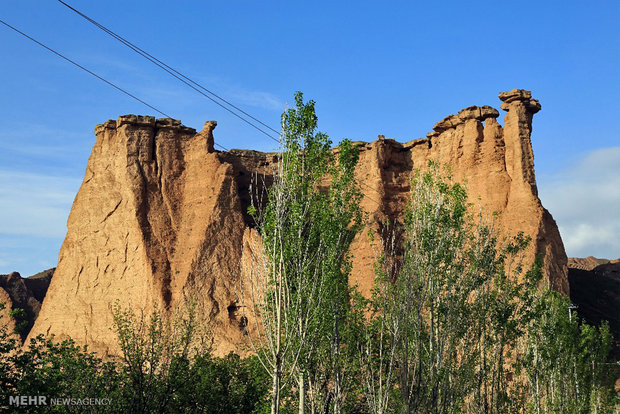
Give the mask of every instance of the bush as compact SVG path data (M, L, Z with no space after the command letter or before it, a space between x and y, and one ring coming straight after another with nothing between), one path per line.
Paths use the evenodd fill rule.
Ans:
M46 412L71 413L75 412L118 413L223 413L240 414L265 412L269 405L268 398L270 383L256 357L242 358L232 353L223 358L213 357L208 350L190 352L190 345L197 344L196 325L192 318L180 319L177 332L178 336L169 336L170 332L158 311L154 312L149 319L135 317L132 312L116 309L116 326L123 355L119 358L112 357L102 358L69 340L58 342L53 337L46 339L42 336L32 339L27 349L23 349L16 336L7 332L6 326L0 327L0 412L14 412L18 407L8 405L10 396L44 396L50 398L71 398L75 399L94 398L106 399L107 405L87 406L74 405L40 406L29 406L25 410L32 413Z

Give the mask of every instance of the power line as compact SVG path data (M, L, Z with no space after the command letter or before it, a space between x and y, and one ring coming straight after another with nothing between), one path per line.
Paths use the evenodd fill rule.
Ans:
M172 117L160 110L141 99L124 89L74 61L57 51L30 36L4 21L0 19L0 23L11 29L17 33L37 44L61 58L86 72L132 98L167 118L172 118ZM226 148L216 143L214 144L228 152Z
M62 0L56 0L60 3L123 44L138 54L165 71L169 74L185 84L224 109L253 127L276 142L280 143L280 140L274 137L240 115L203 92L204 91L216 98L277 134L281 133L215 93L147 52L125 38L86 15ZM359 183L369 189L375 191L378 195L382 195L378 191L362 182ZM380 205L381 203L368 196L366 197Z
M49 51L104 82L134 99L157 112L171 119L172 117L129 92L88 69L74 61L23 32L0 19L0 23L1 23L23 36ZM198 91L225 109L256 128L279 143L280 141L274 138L229 109L217 102L200 91ZM62 1L58 0L60 2L81 15L90 21L92 20ZM378 191L361 181L360 184L369 189L374 191L378 194L381 195ZM136 51L151 61L158 59L153 58L149 58L143 54L149 55L144 52L143 53ZM215 143L213 144L226 151L229 149L219 144ZM133 49L132 44L124 40L119 40ZM365 196L379 205L382 204L369 196ZM194 89L197 89L181 79L180 80ZM156 64L161 67L166 64ZM173 71L173 69L167 70L164 68L167 72ZM97 22L91 21L95 24L99 26ZM263 126L265 124L258 120ZM102 30L109 31L102 27ZM179 77L173 74L174 77L180 78ZM221 98L224 102L228 102ZM253 116L252 119L257 120Z
M83 70L118 90L136 100L160 114L164 115L166 117L170 118L170 116L158 109L142 100L124 89L109 81L100 76L74 61L68 58L62 54L35 39L0 19L0 23L4 24L6 26L14 31L39 45L70 63Z
M4 21L0 19L0 23L11 29L17 33L37 44L61 58L102 81L153 110L162 115L168 118L172 118L172 117L141 99L124 89L74 61L57 51L30 36ZM371 187L360 181L363 186L376 192L380 195L378 191ZM214 142L214 145L226 151L229 151L226 147ZM366 197L380 205L380 202L368 196ZM278 142L280 141L266 134L271 138ZM239 115L234 114L242 119ZM231 109L225 108L229 111ZM219 102L218 105L222 106ZM245 118L244 121L248 122ZM262 129L261 132L265 133Z
M270 130L279 135L278 131L256 118L210 90L150 54L128 40L124 38L68 4L61 0L56 0L60 3L120 42L129 48L165 71L169 74L233 115L245 122L265 135L276 142L281 142L276 138L241 115L233 110L238 111L248 117ZM227 107L215 99L218 99L233 108L234 110ZM208 96L206 92L214 97Z

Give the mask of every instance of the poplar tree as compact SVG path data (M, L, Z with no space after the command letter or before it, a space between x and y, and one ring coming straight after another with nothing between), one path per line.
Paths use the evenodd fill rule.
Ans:
M317 122L313 101L303 103L303 96L299 91L295 96L295 107L288 110L282 116L281 147L273 177L273 184L266 190L266 196L255 195L250 211L255 221L258 235L253 244L255 253L245 271L242 293L253 312L251 320L256 321L254 337L250 337L253 347L272 379L272 413L278 413L282 404L281 393L284 388L291 390L292 383L297 388L299 413L304 413L307 394L311 406L331 404L341 408L343 396L344 368L341 354L343 333L348 305L348 276L350 269L349 246L361 223L362 215L359 206L361 194L352 176L359 156L350 141L344 140L337 151L331 151L331 142L326 134L316 132ZM331 388L327 392L317 383L317 379L326 379Z
M612 412L615 396L608 358L611 342L608 327L594 328L578 320L577 314L570 314L570 300L558 293L550 290L541 277L542 258L538 257L528 270L524 265L523 255L531 239L520 233L511 238L500 239L491 219L486 221L482 211L475 217L464 186L455 182L432 161L425 173L416 172L412 180L410 200L400 232L390 234L377 262L377 282L366 311L369 315L360 349L368 410L373 413L450 413L454 412L493 413L521 412L550 413ZM402 247L395 241L402 238Z

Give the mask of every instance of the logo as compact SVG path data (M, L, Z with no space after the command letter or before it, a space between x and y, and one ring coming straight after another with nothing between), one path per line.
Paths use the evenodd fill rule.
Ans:
M47 396L38 395L34 396L21 395L19 396L9 396L9 405L18 407L37 406L91 406L108 405L112 402L110 398L84 398L66 397L50 398Z

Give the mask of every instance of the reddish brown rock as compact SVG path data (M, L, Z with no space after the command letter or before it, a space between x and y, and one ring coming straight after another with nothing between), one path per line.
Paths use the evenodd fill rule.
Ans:
M584 258L568 258L568 267L571 269L576 269L590 271L596 268L603 269L620 269L620 259L610 260L603 258L598 258L591 256Z
M239 282L244 254L251 254L251 221L247 213L253 174L259 173L261 185L269 185L276 156L249 150L215 151L213 147L213 122L208 122L199 134L174 120L128 115L95 127L97 139L68 221L68 232L60 253L58 267L42 309L30 335L55 333L60 338L70 336L98 351L115 351L111 307L116 301L135 310L159 308L168 313L190 295L198 299L205 319L212 323L219 354L237 348L244 340L238 309ZM466 181L472 202L489 216L496 211L498 224L509 235L521 230L532 236L533 243L526 257L531 262L537 252L545 254L545 274L552 287L567 294L566 255L555 222L538 200L530 138L532 115L541 107L528 91L516 90L500 95L506 115L504 128L497 121L498 111L488 106L467 108L439 122L429 138L410 141L404 144L382 137L371 143L357 142L361 152L357 175L365 195L362 204L374 227L387 218L396 219L402 216L408 196L412 170L425 167L430 159L449 165L456 179ZM376 255L363 231L352 244L354 258L353 279L367 294L374 280L372 265Z
M22 278L18 272L13 272L6 275L0 275L0 303L4 303L4 308L0 313L0 325L6 326L11 333L16 326L16 322L23 325L19 331L22 340L26 337L34 324L34 322L38 315L44 298L55 269L49 269L27 278ZM18 309L22 310L24 314L16 319L10 316L10 312Z

